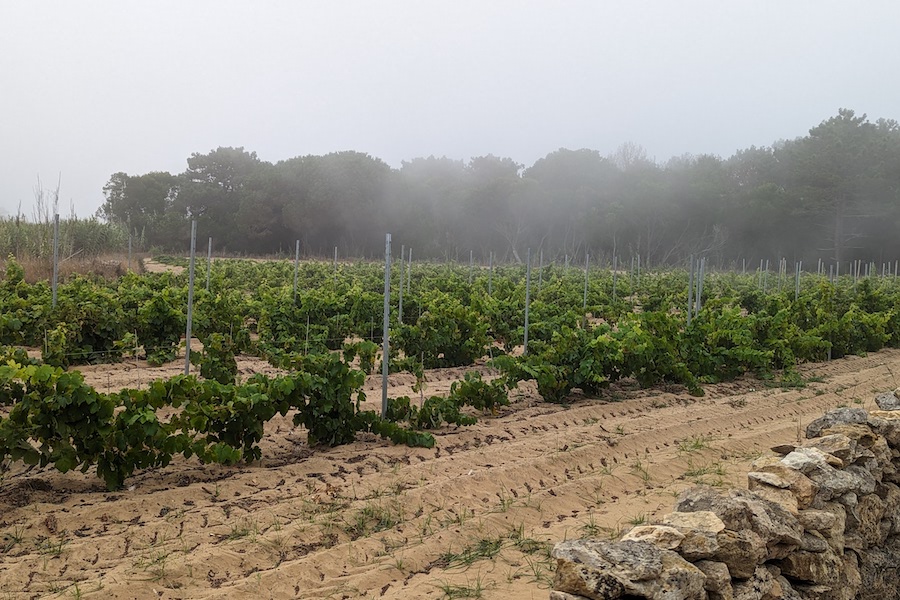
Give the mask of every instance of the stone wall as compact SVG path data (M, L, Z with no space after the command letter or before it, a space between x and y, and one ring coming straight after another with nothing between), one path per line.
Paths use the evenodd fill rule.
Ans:
M832 600L900 598L900 427L900 410L866 411L860 408L841 408L827 414L808 425L804 444L773 449L781 455L758 459L748 475L749 490L696 487L681 493L675 511L657 524L635 527L617 542L584 539L558 543L552 552L558 563L551 600L613 599L622 598L738 600L803 599ZM897 398L891 393L876 398L880 408L894 408Z

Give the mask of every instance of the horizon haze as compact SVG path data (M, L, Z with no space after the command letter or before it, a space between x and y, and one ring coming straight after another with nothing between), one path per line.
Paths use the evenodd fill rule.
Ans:
M0 215L31 214L36 183L52 190L60 180L60 212L91 216L103 202L102 188L113 173L183 172L188 156L224 146L243 147L267 161L347 150L369 153L396 168L404 161L431 155L465 160L490 153L528 166L558 148L590 148L608 156L625 142L642 146L650 158L662 162L683 154L728 156L741 149L798 137L845 106L871 118L898 118L900 57L892 30L900 17L900 4L875 0L853 13L841 2L722 2L709 1L620 3L420 2L239 2L71 3L58 1L41 3L9 2L0 6L5 31L0 41L0 71L4 92L0 97Z

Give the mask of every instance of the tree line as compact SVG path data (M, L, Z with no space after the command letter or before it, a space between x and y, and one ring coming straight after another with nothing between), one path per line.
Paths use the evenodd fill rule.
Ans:
M649 159L641 147L626 143L609 157L589 149L553 151L527 168L510 158L487 155L465 161L433 156L403 162L399 170L365 153L350 151L296 157L270 164L242 147L221 147L204 154L191 154L184 173L152 172L141 175L113 174L103 189L105 200L97 215L111 223L124 225L145 248L184 249L189 242L191 220L196 218L202 237L212 236L216 251L253 254L292 253L297 239L307 255L330 255L335 245L343 256L377 256L384 251L384 232L392 232L396 241L415 248L416 257L467 260L471 249L478 260L523 260L526 248L541 250L548 259L591 255L597 257L640 255L650 265L675 264L691 254L704 254L722 266L785 257L793 261L893 260L900 257L900 125L893 119L871 120L847 108L814 127L803 137L740 150L727 159L712 155L682 155L661 163Z

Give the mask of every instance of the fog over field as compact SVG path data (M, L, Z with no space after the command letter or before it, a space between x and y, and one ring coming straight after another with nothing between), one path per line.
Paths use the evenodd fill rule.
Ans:
M872 117L900 117L900 56L895 39L900 3L878 0L851 5L834 1L530 2L409 2L177 2L3 2L0 6L0 215L31 214L36 183L55 189L59 181L61 212L91 216L104 201L102 188L113 173L183 172L187 157L223 146L244 147L271 163L299 156L351 150L370 154L399 169L404 161L431 155L459 160L491 154L528 166L558 148L590 148L606 157L630 141L660 164L682 154L730 156L738 150L801 136L844 106Z

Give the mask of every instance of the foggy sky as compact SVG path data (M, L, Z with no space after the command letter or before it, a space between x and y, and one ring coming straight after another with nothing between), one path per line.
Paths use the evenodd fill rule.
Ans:
M271 162L302 155L354 150L369 153L398 168L403 160L432 155L463 159L490 153L528 165L560 147L595 149L606 155L625 142L637 143L659 162L683 153L729 156L739 149L803 135L843 106L870 116L900 119L900 44L896 36L900 2L886 0L855 3L824 1L507 1L227 1L92 2L3 0L0 13L0 215L31 214L37 177L50 189L61 176L60 212L66 216L71 202L79 216L91 216L103 201L102 187L113 172L184 171L188 155L222 146L243 146Z

